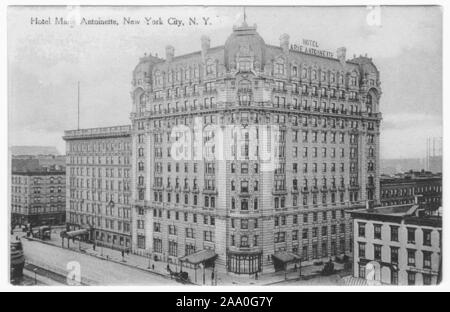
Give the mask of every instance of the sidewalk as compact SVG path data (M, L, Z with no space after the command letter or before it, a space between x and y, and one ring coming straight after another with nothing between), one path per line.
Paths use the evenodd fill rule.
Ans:
M180 266L172 263L169 264L164 261L155 261L151 258L129 253L122 258L122 252L117 250L111 249L106 247L96 246L95 251L92 244L78 241L74 243L70 243L70 250L87 254L102 259L118 263L142 270L146 272L160 275L167 278L171 278L167 270L168 264L172 271L180 272ZM215 272L217 280L212 281L212 270L207 268L203 277L203 270L198 268L196 273L194 269L183 267L182 271L189 273L190 283L198 285L239 285L243 286L248 285L273 285L280 284L287 281L295 281L300 279L300 274L299 269L295 270L290 270L286 273L282 271L259 275L257 280L254 276L240 276L232 274L220 273ZM309 265L311 266L302 266L301 271L301 280L308 280L313 278L319 276L323 265L319 266ZM41 241L37 239L32 239L48 244L54 245L62 248L61 239L58 232L54 229L51 240ZM337 274L343 270L343 264L334 263ZM65 240L64 249L67 249L67 242Z

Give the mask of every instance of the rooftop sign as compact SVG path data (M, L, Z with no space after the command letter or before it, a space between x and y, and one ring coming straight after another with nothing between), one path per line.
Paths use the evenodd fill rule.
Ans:
M319 49L319 45L317 41L312 40L308 39L302 39L302 40L301 44L291 44L290 49L290 50L308 54L326 57L333 58L333 53L328 51Z

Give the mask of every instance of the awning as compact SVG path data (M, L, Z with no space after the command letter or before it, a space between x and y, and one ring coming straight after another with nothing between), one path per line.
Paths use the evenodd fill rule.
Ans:
M367 286L369 285L366 279L354 277L352 276L347 276L342 278L343 284L346 286Z
M180 258L179 260L182 262L187 262L191 264L199 264L213 259L218 255L212 250L205 249L186 256Z
M295 254L283 251L284 252L278 252L271 256L275 259L283 263L287 263L299 261L301 258L301 257Z
M72 231L66 233L65 236L71 238L85 234L88 234L89 232L89 230L87 229L82 229L78 230Z

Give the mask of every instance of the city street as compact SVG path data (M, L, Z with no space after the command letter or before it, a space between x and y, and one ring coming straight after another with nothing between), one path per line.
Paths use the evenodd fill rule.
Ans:
M59 273L68 271L66 266L69 262L74 261L78 262L80 266L82 281L91 285L179 285L175 280L171 280L155 274L149 273L139 269L136 269L113 262L99 259L91 256L34 241L30 241L26 239L22 239L23 247L26 260L39 265L45 265L45 268L54 270Z

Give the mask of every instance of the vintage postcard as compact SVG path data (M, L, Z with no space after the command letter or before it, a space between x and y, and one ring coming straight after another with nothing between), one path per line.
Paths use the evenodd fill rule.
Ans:
M442 280L442 155L443 147L442 86L442 8L438 6L358 6L8 6L7 20L9 168L8 173L10 284L27 286L64 285L98 286L123 285L148 286L308 286L439 285ZM270 305L270 298L240 298L242 304ZM208 304L183 297L180 306Z

